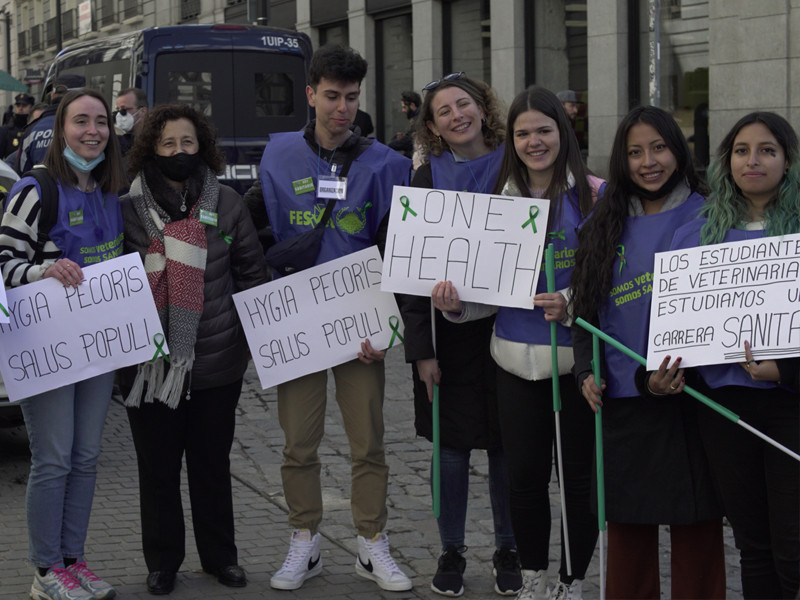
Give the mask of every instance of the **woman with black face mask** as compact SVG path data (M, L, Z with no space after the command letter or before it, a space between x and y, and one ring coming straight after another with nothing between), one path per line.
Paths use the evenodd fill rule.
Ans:
M169 348L169 361L162 357L124 372L121 377L139 467L143 549L148 570L147 589L153 595L170 594L185 555L183 514L180 489L181 462L185 452L194 531L202 569L229 587L246 586L246 574L238 564L234 533L229 456L234 433L235 411L250 353L232 301L232 294L268 281L257 233L243 202L234 190L219 183L216 175L224 169L224 158L216 144L216 136L207 119L189 105L163 105L150 112L128 156L131 173L137 173L128 194L121 199L125 226L125 251L141 253Z

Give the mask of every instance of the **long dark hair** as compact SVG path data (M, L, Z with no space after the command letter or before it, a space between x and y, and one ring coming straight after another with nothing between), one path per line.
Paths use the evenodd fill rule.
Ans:
M798 161L798 138L793 128L783 117L771 112L752 112L739 120L721 142L714 159L709 167L709 184L714 194L701 212L708 219L701 231L701 244L722 243L727 231L737 227L749 219L749 210L747 201L736 184L731 173L730 162L735 139L743 128L754 123L761 123L767 127L783 150L789 166L775 197L766 207L765 221L766 231L769 236L782 235L800 232L800 165Z
M507 136L505 141L504 154L494 191L495 194L501 193L506 181L511 180L516 186L522 196L530 197L527 176L527 168L516 152L514 141L514 126L519 116L530 110L538 111L557 122L560 144L560 149L553 166L553 173L544 195L553 203L549 219L553 220L560 210L562 194L569 189L568 174L572 173L577 190L580 210L583 215L588 215L592 208L592 191L587 179L589 172L583 161L578 143L568 117L560 101L549 89L534 85L517 95L510 106L507 119Z
M429 154L437 156L441 155L443 151L450 149L446 141L429 130L426 122L435 122L432 107L432 101L439 92L450 87L457 87L468 93L485 115L485 120L482 126L482 133L484 141L491 150L495 150L502 142L506 135L505 124L502 114L502 106L497 96L491 87L483 81L471 79L463 75L457 78L442 80L438 86L425 92L424 98L416 119L415 140L420 147L423 158L427 163Z
M617 244L625 227L633 183L630 176L627 152L627 138L632 127L639 123L650 125L658 132L677 161L676 171L683 174L689 187L693 191L705 194L706 189L694 169L688 144L678 125L670 114L658 107L645 106L635 108L627 114L618 127L613 144L610 158L608 183L603 196L596 204L593 213L579 233L579 245L576 255L576 264L571 277L572 299L572 316L593 319L611 286L613 264L616 258Z
M66 147L64 128L67 110L72 103L82 97L89 96L101 102L105 110L109 131L108 138L105 149L105 159L96 167L92 171L92 176L102 191L108 193L117 193L126 182L123 171L122 158L119 142L113 128L110 108L104 96L96 90L89 88L80 88L66 93L61 100L55 115L52 140L44 159L43 163L54 177L63 183L67 183L72 186L77 186L78 180L76 175L62 155Z
M129 165L129 173L135 174L141 171L148 162L154 161L155 149L167 122L184 118L188 120L194 125L199 145L198 153L205 164L216 174L221 174L225 167L225 157L217 145L217 138L215 130L209 121L201 112L186 104L168 104L159 106L147 113L141 133L135 137L134 143L127 156Z

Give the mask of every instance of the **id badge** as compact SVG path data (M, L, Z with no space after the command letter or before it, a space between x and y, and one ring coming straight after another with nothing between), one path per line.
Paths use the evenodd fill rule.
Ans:
M320 175L318 178L317 197L323 199L331 199L344 200L346 197L347 177L341 177Z

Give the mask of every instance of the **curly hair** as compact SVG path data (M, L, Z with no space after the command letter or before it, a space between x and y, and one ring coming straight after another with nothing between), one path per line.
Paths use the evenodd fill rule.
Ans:
M322 78L340 82L355 82L360 85L366 74L368 66L367 61L356 51L351 48L338 44L328 44L319 48L314 53L310 62L308 82L311 88L315 90Z
M92 172L92 176L97 182L102 191L108 193L116 193L125 183L120 145L111 125L111 110L104 96L96 90L89 88L82 88L68 91L60 101L55 116L52 141L43 160L44 164L55 178L74 187L78 184L77 176L64 158L63 153L66 147L64 128L69 106L79 98L88 96L101 102L105 110L109 131L107 142L104 150L105 158Z
M562 196L570 187L568 176L572 174L577 188L580 210L584 216L590 213L593 205L591 188L587 179L589 172L583 161L577 139L562 104L550 90L534 85L517 95L510 105L507 121L507 133L503 157L494 193L501 193L506 181L511 180L523 196L530 196L527 167L517 153L514 142L514 127L517 120L523 113L534 110L540 112L556 122L559 135L560 149L554 163L552 177L544 194L547 199L551 200L553 208L550 212L550 221L555 220L560 210Z
M743 222L749 221L749 211L748 202L734 181L730 166L733 149L736 139L742 129L751 124L760 123L767 127L783 150L789 166L773 199L767 204L765 212L765 227L768 236L777 236L800 232L800 166L798 162L798 138L792 127L783 117L771 112L752 112L739 120L720 143L716 155L709 168L709 184L713 193L711 198L700 213L708 219L701 229L701 244L705 245L722 242L727 231L741 226Z
M694 192L706 194L706 188L696 173L687 141L673 117L662 109L651 106L641 106L633 109L623 119L618 127L613 144L609 164L609 178L603 197L597 201L593 213L579 232L579 245L576 255L576 264L571 277L571 287L573 294L571 300L573 315L589 320L593 318L610 290L617 245L625 227L633 183L630 175L627 152L627 138L632 127L640 123L649 125L657 131L677 161L677 172L682 173L690 189Z
M155 149L167 122L185 118L194 125L199 145L198 153L206 165L215 173L220 174L224 171L225 163L224 155L217 145L217 138L215 130L209 121L201 112L186 104L168 104L159 106L148 112L144 121L141 133L135 137L133 145L127 156L130 174L138 174L148 162L154 161Z
M441 91L450 87L457 87L467 92L483 112L485 116L485 120L482 126L482 132L485 144L493 151L505 140L506 130L501 103L493 89L486 83L463 76L447 80L442 80L438 86L426 92L416 120L416 128L415 141L418 145L424 162L428 162L428 156L432 154L438 156L450 148L446 141L432 132L428 127L428 122L434 123L432 104L434 98Z

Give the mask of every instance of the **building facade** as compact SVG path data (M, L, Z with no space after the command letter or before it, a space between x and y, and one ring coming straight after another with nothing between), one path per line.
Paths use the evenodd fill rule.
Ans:
M0 1L0 27L6 43L0 43L0 65L8 65L12 75L29 84L36 95L49 64L58 49L80 39L90 39L149 26L186 23L246 23L258 16L267 16L269 25L305 31L315 45L339 41L360 50L371 65L362 89L362 108L372 115L377 139L386 140L407 127L399 102L400 91L420 88L447 73L461 71L490 83L507 104L525 86L536 83L554 90L569 88L579 92L585 101L575 127L593 170L603 174L617 124L630 107L643 103L659 105L674 114L695 149L698 165L706 164L716 142L739 116L754 109L775 110L795 123L800 110L800 77L791 77L800 58L800 0L473 0L254 0L248 16L248 0L8 0ZM11 93L3 92L10 103Z

